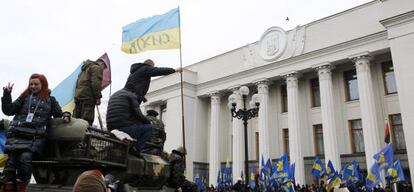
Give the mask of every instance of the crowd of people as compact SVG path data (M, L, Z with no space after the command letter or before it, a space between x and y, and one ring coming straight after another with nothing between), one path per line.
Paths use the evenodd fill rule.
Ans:
M262 191L269 192L287 192L291 191L300 192L328 192L326 189L327 185L322 182L316 186L315 184L309 185L296 185L292 190L288 190L284 188L254 189L249 188L251 187L246 186L244 182L239 178L237 182L234 185L230 186L230 189L226 189L222 186L218 188L212 185L208 187L204 187L199 191L210 192L228 192L232 191L237 192L264 192ZM348 188L344 186L340 186L335 189L330 190L332 191L339 191L343 192L347 191L356 192L364 192L369 191L362 185L352 188ZM407 182L401 182L396 185L398 192L412 192L412 188L411 183ZM396 192L392 189L395 186L387 185L384 187L379 185L373 189L373 192Z

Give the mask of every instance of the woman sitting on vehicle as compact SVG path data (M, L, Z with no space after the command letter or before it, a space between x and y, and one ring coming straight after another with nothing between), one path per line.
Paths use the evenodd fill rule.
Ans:
M4 177L2 181L6 184L0 188L0 192L7 191L16 191L20 192L27 191L27 187L31 177L32 171L32 160L34 155L40 155L44 147L47 125L51 117L62 117L65 123L70 122L70 113L66 112L62 113L61 107L53 96L50 96L50 92L47 80L45 76L40 74L34 74L30 77L28 86L16 100L12 102L11 91L12 93L13 84L8 83L8 85L3 87L2 108L3 113L10 116L15 115L9 126L7 133L7 140L5 146L5 151L8 155L8 159L3 173Z

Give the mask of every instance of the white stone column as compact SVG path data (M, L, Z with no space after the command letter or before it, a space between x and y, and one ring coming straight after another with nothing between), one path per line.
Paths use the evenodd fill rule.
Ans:
M381 148L380 143L380 139L378 133L378 127L379 127L377 114L373 87L370 66L370 57L368 53L366 53L353 57L352 59L355 64L356 69L357 73L358 89L360 98L359 99L361 114L363 134L367 167L371 167L374 162L373 155L379 152Z
M218 93L214 93L210 95L211 97L211 106L210 125L209 136L210 134L209 141L209 185L212 185L217 186L217 178L218 172L220 168L220 158L219 154L220 150L219 137L220 137L219 133L220 107L220 96Z
M236 119L238 118L233 118L232 126L233 142L233 151L232 168L233 182L235 183L237 179L237 178L241 177L241 173L242 169L244 173L244 145L245 147L244 141L245 137L244 136L244 131L243 124L242 120ZM239 87L232 89L234 94L237 96L237 104L236 111L242 108L243 108L243 102L242 97L239 91Z
M288 107L288 118L289 140L289 150L290 162L295 164L295 177L296 183L301 185L305 183L304 161L301 149L302 143L299 130L300 130L300 116L299 97L298 92L299 94L298 83L298 72L293 72L285 75L287 87Z
M396 81L397 85L399 102L401 111L401 115L407 151L409 168L411 175L411 181L414 181L414 139L412 140L409 138L414 135L414 104L413 100L414 96L414 86L410 83L414 81L414 67L413 63L414 59L414 54L411 53L414 49L414 15L413 11L393 13L397 9L392 9L392 7L403 7L407 10L413 10L409 8L413 6L412 1L411 0L401 0L399 1L384 1L383 4L384 13L387 13L387 17L380 22L387 29L388 39L391 51Z
M340 156L338 148L337 128L336 124L334 102L333 90L331 70L334 68L330 63L325 63L314 67L318 73L320 91L321 109L322 121L324 146L325 162L326 164L330 159L336 169L341 169L341 163Z
M261 160L262 154L265 161L270 157L270 142L269 137L270 139L269 120L269 92L268 87L269 81L267 80L261 80L257 82L256 83L258 91L258 95L260 96L260 104L258 118L259 141L259 167L261 168Z

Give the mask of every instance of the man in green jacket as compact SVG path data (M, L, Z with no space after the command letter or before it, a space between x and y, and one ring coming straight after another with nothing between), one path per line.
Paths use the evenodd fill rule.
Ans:
M76 88L75 101L75 106L73 114L73 117L77 118L81 118L89 122L90 125L92 125L94 120L94 111L95 105L100 105L102 96L101 92L102 88L103 70L107 67L105 63L101 58L96 61L86 60L84 62L77 80Z

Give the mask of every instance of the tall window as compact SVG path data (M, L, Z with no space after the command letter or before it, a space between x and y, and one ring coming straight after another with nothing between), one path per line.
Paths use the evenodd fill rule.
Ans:
M349 122L350 126L351 138L351 142L352 150L354 153L358 153L365 152L364 141L363 136L362 123L361 119L356 119L358 120L350 120Z
M392 133L392 137L394 145L396 148L396 150L406 150L406 146L405 139L403 131L403 126L401 116L401 114L396 114L394 115L390 115L390 117L391 121L390 121Z
M319 79L317 78L315 78L310 80L311 85L312 107L319 107L321 104L320 98L320 94Z
M282 85L281 84L280 90L281 88L281 102L282 112L287 112L288 110L288 105L287 90L286 84Z
M318 125L313 125L314 131L315 149L316 156L317 155L323 155L324 153L324 146L323 133L322 124L316 124Z
M283 132L283 142L284 152L287 154L289 154L289 132L287 128L282 130Z
M358 100L359 98L358 86L356 70L354 69L355 70L345 71L344 74L344 78L346 86L347 101Z
M382 69L384 82L385 92L386 94L390 94L397 93L397 88L395 78L394 69L392 61L389 61L382 63Z

